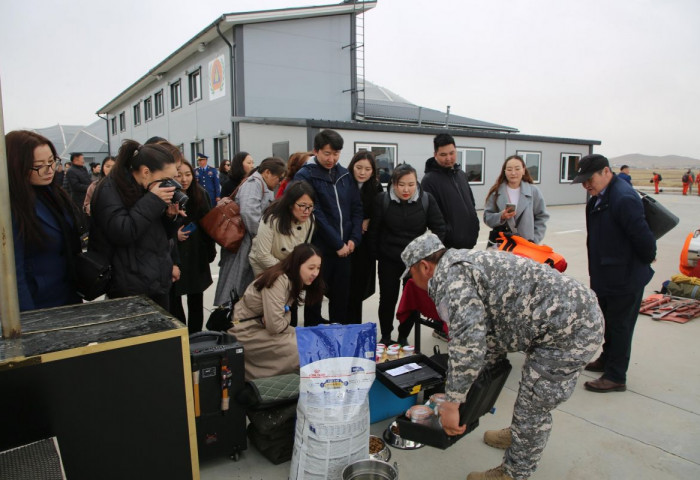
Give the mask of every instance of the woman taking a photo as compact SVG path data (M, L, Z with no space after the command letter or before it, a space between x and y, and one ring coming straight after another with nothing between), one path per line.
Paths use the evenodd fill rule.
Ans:
M274 201L274 190L278 185L285 172L284 160L276 157L270 157L265 159L255 171L247 177L236 193L235 200L240 208L240 215L246 230L245 235L238 251L234 254L225 249L221 250L220 270L214 302L215 306L225 305L233 297L234 299L241 296L254 277L251 265L248 258L251 248L253 239L257 234L263 211Z
M373 258L378 258L378 271L380 294L378 313L381 332L381 343L387 344L394 343L390 336L392 331L396 305L402 280L401 276L406 269L400 256L404 249L411 241L424 233L429 229L444 242L446 227L436 200L427 192L422 192L417 180L416 170L411 165L403 164L395 168L391 177L391 185L388 191L376 197L373 215L369 225L369 239ZM398 344L408 345L407 337L418 315L415 311L408 319L399 326ZM403 284L408 280L404 279Z
M299 371L299 362L295 329L290 325L291 317L291 309L301 304L301 292L305 291L304 302L308 304L321 303L323 296L323 282L320 276L321 255L317 247L310 244L302 244L296 246L292 252L283 260L265 271L248 287L240 300L236 304L233 311L233 325L228 331L243 345L245 352L245 380L269 377Z
M246 177L254 170L255 166L252 156L247 152L242 151L236 154L230 163L230 169L228 172L228 176L230 180L226 182L226 187L225 190L222 184L221 198L230 196Z
M120 147L116 162L110 173L97 187L91 203L92 219L90 250L95 250L111 260L112 278L107 293L108 298L115 298L145 294L168 311L169 293L173 278L177 276L171 257L169 238L175 235L177 224L166 212L173 198L175 187L160 186L162 182L176 177L175 158L167 147L159 144L142 145L132 140L125 140Z
M174 282L170 292L170 310L173 315L188 326L188 330L190 334L201 331L203 324L203 293L212 283L210 264L216 256L215 242L200 228L199 221L212 209L209 196L203 188L195 182L193 166L182 158L179 170L180 176L178 180L189 199L185 206L186 217L184 219L185 224L178 229L177 236L177 244L180 273L179 281ZM188 310L186 320L181 298L183 294L187 296L187 304Z
M363 213L362 231L363 239L359 246L354 251L351 257L351 275L350 292L348 304L348 318L351 323L362 323L362 302L375 293L376 261L370 254L370 249L366 240L369 226L377 195L383 191L381 184L378 180L375 157L370 151L360 151L354 155L349 165L348 169L360 191Z
M532 242L539 244L545 235L547 221L549 217L544 200L540 191L535 185L523 159L517 155L512 155L505 160L498 178L487 194L484 213L484 222L493 229L489 237L489 248L497 247L495 242L500 231L509 231Z
M80 251L80 223L71 199L61 187L53 182L58 155L54 146L47 138L31 131L14 131L7 134L5 138L7 153L15 263L20 311L52 307L80 303L81 299L76 292L74 258Z

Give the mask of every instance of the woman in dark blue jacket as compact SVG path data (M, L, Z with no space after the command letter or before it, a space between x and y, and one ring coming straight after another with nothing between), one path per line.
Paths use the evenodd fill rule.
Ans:
M13 131L6 136L15 261L20 311L80 303L80 298L76 292L74 258L80 250L80 229L79 214L66 192L56 184L52 184L58 155L55 148L47 138L30 131Z
M405 269L401 256L402 251L411 241L424 233L429 229L443 241L445 236L446 226L436 200L430 193L421 191L417 179L416 171L411 165L401 164L394 170L388 191L376 197L373 215L369 224L369 236L371 255L378 260L378 272L380 295L378 313L381 332L381 343L388 344L393 342L390 337L392 331L396 305L402 280L401 276ZM408 343L407 337L418 315L415 311L399 328L398 342L404 345Z

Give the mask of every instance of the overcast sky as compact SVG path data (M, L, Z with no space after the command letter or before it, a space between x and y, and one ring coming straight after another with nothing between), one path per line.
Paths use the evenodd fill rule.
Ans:
M377 7L366 14L366 78L418 104L443 111L450 104L451 113L518 128L520 133L602 140L596 150L611 157L629 153L700 156L700 0L378 0ZM0 72L5 130L46 127L56 124L89 124L96 120L95 112L223 13L333 3L341 1L315 0L0 0Z

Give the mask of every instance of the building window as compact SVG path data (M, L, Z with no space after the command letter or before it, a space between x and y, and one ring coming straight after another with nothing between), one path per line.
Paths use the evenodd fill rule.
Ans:
M116 117L113 117L111 120L111 129L112 135L116 135L117 133L117 121Z
M485 149L481 148L472 148L468 147L464 148L457 148L457 162L467 175L470 184L484 184L484 167Z
M155 106L155 116L157 117L162 116L164 112L163 95L163 91L161 88L161 90L157 92L154 94Z
M215 164L213 165L218 168L223 160L230 159L229 151L229 146L230 136L224 136L222 137L214 138L214 158Z
M517 151L516 154L522 157L525 162L527 168L532 178L534 183L540 183L541 152L521 151Z
M375 156L378 175L381 183L386 184L390 182L393 171L397 163L397 144L381 144L355 143L355 153L363 150L372 152Z
M137 126L141 124L141 107L139 102L138 104L134 105L133 108L133 123L136 127Z
M570 183L574 178L578 169L578 164L581 158L581 154L561 153L560 172L560 183Z
M283 141L281 142L276 142L272 143L272 155L284 159L288 159L290 155L289 148L289 141Z
M121 132L127 131L126 130L126 125L125 112L121 112L119 115L119 128Z
M170 85L171 109L174 110L181 107L181 86L180 79Z
M189 84L189 102L192 103L201 99L202 95L201 80L201 67L195 71L189 74L188 82Z
M204 154L204 140L200 140L195 142L190 143L191 153L191 162L194 166L196 164L197 156L198 153Z
M147 122L151 120L153 118L152 99L153 98L149 97L144 100L144 120Z

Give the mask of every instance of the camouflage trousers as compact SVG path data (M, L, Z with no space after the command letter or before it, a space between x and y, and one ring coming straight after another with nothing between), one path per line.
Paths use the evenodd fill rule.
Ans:
M587 307L587 321L580 323L573 331L569 330L565 337L546 345L535 346L527 352L511 423L512 443L505 453L503 466L506 473L516 480L528 479L535 471L547 442L552 426L552 416L550 412L570 397L574 391L581 369L589 362L600 346L603 335L603 316L596 304Z

